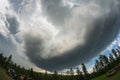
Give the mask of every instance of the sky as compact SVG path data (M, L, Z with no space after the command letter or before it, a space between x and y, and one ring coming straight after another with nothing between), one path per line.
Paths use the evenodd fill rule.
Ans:
M94 65L94 59L100 54L108 54L110 49L115 47L115 45L119 44L120 21L120 0L65 0L0 0L0 52L4 53L5 56L9 56L11 53L13 56L13 61L22 66L24 66L27 68L33 67L31 68L35 69L46 70L50 71L61 70L72 68L74 68L82 63L86 63L89 68Z

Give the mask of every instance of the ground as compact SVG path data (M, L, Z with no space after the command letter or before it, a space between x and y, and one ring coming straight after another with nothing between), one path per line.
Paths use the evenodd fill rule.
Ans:
M120 80L120 70L119 72L114 75L115 76L110 77L106 77L107 74L105 74L94 79L92 80Z
M6 74L5 70L0 67L0 80L13 80Z
M120 80L120 70L119 72L114 75L115 76L110 77L106 77L107 74L105 74L91 80ZM0 67L0 80L13 80L6 74L5 70Z

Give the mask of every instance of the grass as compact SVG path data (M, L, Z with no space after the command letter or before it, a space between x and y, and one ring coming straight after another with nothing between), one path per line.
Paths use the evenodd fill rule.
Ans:
M95 80L120 80L120 70L119 72L114 75L115 76L109 77L105 77L108 75L106 74L105 74L99 77L92 79Z
M91 80L120 80L120 70L119 72L114 75L115 76L109 77L105 77L108 75L106 74L105 74ZM0 67L0 80L13 80L6 74L5 70Z
M6 74L5 70L0 67L0 80L13 80Z

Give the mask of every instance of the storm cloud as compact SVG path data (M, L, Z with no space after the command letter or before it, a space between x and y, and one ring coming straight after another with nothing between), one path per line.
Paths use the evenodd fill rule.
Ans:
M9 4L7 9L5 8L8 11L5 13L1 13L5 16L5 20L0 21L3 25L2 29L0 33L0 41L1 45L3 43L12 46L16 46L17 50L15 54L22 55L23 55L28 58L28 62L30 62L36 66L40 68L45 69L50 71L67 69L73 67L77 66L83 62L85 63L89 62L92 58L99 54L108 46L112 43L119 33L120 29L120 1L118 0L83 0L85 1L79 0L9 0L8 2ZM7 46L0 46L1 50ZM8 39L10 44L6 43L6 39L7 41ZM13 51L15 49L9 48ZM8 37L12 36L12 38Z
M117 16L115 12L115 14L110 14L107 16L105 16L101 19L97 21L95 21L94 26L95 27L92 31L87 34L87 36L88 36L86 40L87 40L85 44L81 46L79 46L79 45L72 49L68 51L64 52L64 54L50 58L49 59L50 54L47 59L42 58L40 55L37 54L46 54L41 52L43 50L40 50L40 46L42 46L42 44L38 44L36 46L35 43L39 43L35 40L37 40L37 37L35 38L28 39L30 40L34 39L33 40L34 43L28 43L30 44L25 46L30 47L29 45L32 45L33 48L27 49L29 48L25 49L28 51L27 54L30 58L31 61L35 63L38 67L44 68L48 70L61 70L65 68L68 68L73 67L77 65L78 65L83 62L87 62L92 59L92 58L103 50L105 49L105 47L109 45L116 37L119 32L119 23L115 23L118 21L118 15ZM55 48L55 51L53 50L51 53L57 51L56 50ZM39 42L41 41L41 43L43 42L40 39ZM58 42L58 46L59 48L59 44ZM32 35L31 33L30 35ZM66 46L65 44L64 46Z

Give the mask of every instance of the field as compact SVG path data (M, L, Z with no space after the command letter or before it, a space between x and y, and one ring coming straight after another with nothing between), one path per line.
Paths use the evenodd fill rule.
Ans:
M115 76L110 77L106 77L107 74L105 74L91 80L120 80L120 70L119 72L114 75ZM6 73L4 69L0 68L0 80L12 80Z
M110 77L106 77L107 74L105 74L101 76L94 79L92 80L120 80L120 70L119 72L114 75L115 76Z
M12 80L6 73L4 69L0 68L0 80Z

